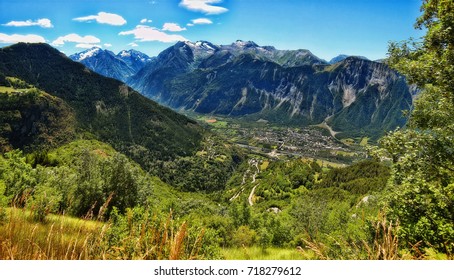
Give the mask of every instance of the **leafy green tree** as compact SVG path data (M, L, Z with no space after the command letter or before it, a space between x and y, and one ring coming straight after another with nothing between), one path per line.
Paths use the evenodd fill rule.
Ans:
M423 15L418 18L415 27L427 31L425 36L419 41L412 40L401 43L391 43L389 49L389 64L405 75L410 83L416 85L421 91L414 105L407 128L393 133L381 140L381 144L394 163L388 198L390 216L400 221L401 228L400 234L404 244L419 244L423 247L433 247L440 251L452 254L454 249L454 61L454 2L450 0L424 0L421 10Z
M77 159L76 168L77 178L75 179L76 183L76 187L74 191L74 200L71 211L75 215L79 216L96 214L99 209L105 201L106 197L103 191L105 184L105 176L103 176L103 169L104 165L99 161L95 155L91 154L89 150L85 150L79 155L81 156Z
M25 158L20 150L15 150L5 154L5 158L0 158L0 180L3 180L5 187L4 195L8 198L9 202L13 202L20 206L23 206L32 189L36 184L36 173L32 166L27 163Z
M5 195L4 195L6 188L6 187L3 181L0 180L0 225L6 218L6 208L8 201Z
M255 244L257 238L257 234L255 230L251 229L247 226L243 225L238 228L233 234L233 236L232 241L234 246L240 247L244 246L247 247L251 246Z
M47 215L56 211L60 203L62 196L60 192L55 188L44 185L38 185L33 191L32 196L27 201L27 206L32 212L33 219L40 222L44 222Z
M109 209L113 206L117 207L120 212L124 212L128 207L130 208L134 207L137 202L138 192L140 181L138 171L138 167L135 167L123 154L116 154L107 167L109 175L105 174L104 175L107 179L107 185L104 192L107 194L114 194Z

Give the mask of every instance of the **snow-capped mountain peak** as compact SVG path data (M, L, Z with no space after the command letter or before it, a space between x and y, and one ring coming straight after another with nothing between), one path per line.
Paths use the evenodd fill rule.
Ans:
M130 57L131 55L131 51L122 50L118 55L118 56L123 57Z
M116 56L111 50L105 50L96 47L68 56L73 60L83 64L90 69L102 75L124 81L129 77L136 73L145 66L145 64L153 60L145 54L135 50L126 50L120 51Z
M91 57L95 56L104 50L98 47L94 47L92 48L87 50L73 55L72 54L71 58L76 61L81 61Z

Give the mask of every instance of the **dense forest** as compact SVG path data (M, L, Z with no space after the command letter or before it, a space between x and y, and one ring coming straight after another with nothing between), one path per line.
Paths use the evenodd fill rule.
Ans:
M454 247L454 83L454 2L429 0L424 2L416 27L428 30L423 39L390 44L387 62L421 90L405 128L390 132L373 146L369 146L367 159L345 166L331 165L313 158L286 157L278 159L237 147L223 136L208 130L193 120L178 114L147 99L118 81L95 74L45 44L17 44L0 50L0 259L322 259L452 259Z

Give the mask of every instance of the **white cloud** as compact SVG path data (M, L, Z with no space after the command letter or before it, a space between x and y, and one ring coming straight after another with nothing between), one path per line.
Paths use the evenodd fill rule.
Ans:
M197 18L199 19L195 19L191 20L192 24L187 24L191 26L196 25L209 24L213 24L213 23L210 19L204 18Z
M129 43L128 46L134 47L138 47L139 45L133 42L131 43Z
M179 32L186 30L186 28L183 28L178 25L179 24L173 23L165 23L163 26L162 30L164 31Z
M102 46L95 44L90 44L80 43L82 44L77 44L76 47L77 48L90 49L94 47L102 48L100 47Z
M44 28L52 28L53 26L50 20L46 18L42 18L35 21L30 20L22 21L11 21L5 24L2 25L6 26L19 27L38 26Z
M152 20L145 18L143 19L139 22L143 24L147 23L151 23L152 21Z
M83 37L77 34L74 33L63 36L59 37L51 43L53 44L51 45L59 46L64 45L66 41L67 42L71 42L81 44L92 44L90 45L101 43L100 39L94 36L88 35Z
M122 16L115 14L103 12L100 12L96 15L90 15L90 16L74 18L73 20L78 21L84 22L86 21L90 22L94 20L99 23L102 24L107 24L116 26L120 26L126 24L127 22Z
M31 34L27 35L23 35L17 34L9 35L2 33L0 33L0 43L16 43L20 42L33 43L45 43L46 41L42 36Z
M168 34L157 29L156 28L143 25L138 25L135 29L128 31L124 31L119 33L119 35L134 35L135 39L139 39L138 40L143 42L148 41L158 41L168 43L180 41L188 41L187 39L180 35Z
M182 0L179 5L189 10L194 11L200 12L208 14L219 14L224 13L228 11L226 8L212 5L213 4L221 3L224 1L220 0Z
M104 46L105 47L107 48L112 47L112 44L109 43L105 43Z

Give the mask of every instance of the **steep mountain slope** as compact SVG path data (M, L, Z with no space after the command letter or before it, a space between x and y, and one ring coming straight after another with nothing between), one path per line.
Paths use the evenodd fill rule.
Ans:
M134 74L144 67L147 63L152 61L154 59L152 58L151 58L147 55L143 53L136 50L131 49L129 50L124 50L120 52L116 55L117 58L123 61L132 69Z
M125 51L127 50L122 51L116 55L113 52L95 47L94 48L69 56L73 60L83 64L91 70L104 76L124 81L129 77L138 72L144 65L152 60L150 57L140 52L133 50Z
M335 131L341 131L340 136L359 136L365 133L377 137L382 135L387 131L394 129L398 126L404 126L407 118L403 115L403 111L411 109L412 103L412 96L414 89L410 89L406 82L405 78L396 72L389 69L385 64L366 60L356 57L349 57L340 63L335 65L330 70L330 77L328 87L329 91L334 95L342 98L342 109L338 111L334 111L327 121Z
M45 44L28 44L20 43L0 50L0 81L6 81L5 77L16 77L64 101L74 112L77 132L85 137L93 137L112 144L117 149L127 153L140 161L145 152L154 158L164 159L193 153L200 145L203 131L195 122L149 100L120 82L100 75L90 71L80 64L72 61L60 52Z
M128 80L129 84L143 94L172 108L188 110L206 114L216 114L232 116L246 116L254 120L264 118L270 121L303 125L317 124L326 121L337 131L345 132L341 136L365 135L378 136L387 130L404 125L405 121L402 115L402 110L409 110L412 102L410 90L403 78L384 64L370 61L359 57L349 57L333 65L319 59L306 50L288 51L281 51L271 47L261 47L252 42L238 41L228 46L217 46L207 42L180 42L164 51L153 61Z

